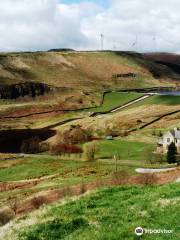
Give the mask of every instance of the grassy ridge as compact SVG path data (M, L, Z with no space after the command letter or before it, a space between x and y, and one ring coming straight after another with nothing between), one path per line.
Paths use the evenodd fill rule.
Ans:
M33 225L29 228L25 227L21 228L20 232L16 233L21 240L40 240L44 239L53 240L72 240L90 240L94 239L101 240L111 240L124 239L128 240L145 239L149 240L153 239L160 240L176 240L180 238L179 217L180 196L179 184L170 184L172 185L145 187L115 187L108 189L101 190L88 196L83 197L79 200L67 203L63 206L59 204L54 205L44 210L38 217L39 224ZM162 229L173 230L173 234L155 234L157 235L146 234L139 238L134 233L134 229L139 226L149 229Z

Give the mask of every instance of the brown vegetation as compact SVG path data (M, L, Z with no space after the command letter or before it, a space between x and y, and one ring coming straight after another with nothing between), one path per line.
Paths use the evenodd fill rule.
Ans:
M5 209L0 211L0 226L3 226L4 225L14 218L15 214L14 215L14 211L9 208L7 209Z
M20 151L23 153L31 154L38 153L42 150L40 150L40 145L39 145L41 141L40 138L36 137L31 137L33 138L23 140L22 144L21 145Z
M71 144L75 144L84 143L91 140L91 136L89 132L83 129L82 129L80 125L72 125L71 124L70 129L66 130L62 133L59 133L58 137L57 141L58 140L65 143Z
M96 141L95 141L88 143L84 144L83 148L84 158L88 161L93 161L95 160L95 156L97 153L99 149L98 144L98 142Z
M74 153L72 154L82 153L82 149L79 147L75 145L71 144L60 143L52 146L51 146L50 150L51 154L58 155L60 155L64 153Z
M127 184L128 185L140 184L147 185L158 184L162 184L174 181L180 176L180 170L178 167L176 170L172 171L154 174L145 174L141 175L141 174L133 176L127 176L129 175L125 171L121 171L114 174L112 179L100 179L93 183L83 183L78 185L72 186L68 186L58 190L52 190L50 191L46 194L41 196L35 197L20 204L17 204L17 201L13 201L16 199L12 199L13 204L9 207L13 210L10 210L10 216L14 217L13 216L13 214L20 214L29 212L38 208L42 205L46 203L51 203L63 198L67 196L77 196L82 194L90 190L96 189L102 187L121 185ZM2 224L7 222L12 219L5 216L7 215L3 213L2 216ZM1 218L1 213L0 215L0 220Z
M113 178L112 178L115 183L118 184L123 184L127 183L127 181L129 177L129 175L127 171L118 171L113 174Z
M157 181L157 179L156 174L141 174L140 177L140 182L145 185L152 185L156 183Z
M33 208L37 209L44 204L48 203L47 202L47 199L43 196L39 196L35 197L31 199L31 204L35 207Z

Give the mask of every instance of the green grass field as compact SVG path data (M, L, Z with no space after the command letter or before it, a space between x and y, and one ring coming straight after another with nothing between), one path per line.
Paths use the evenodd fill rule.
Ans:
M96 107L88 109L87 111L96 112L103 112L108 111L112 109L127 103L137 98L142 96L144 94L136 93L130 93L116 92L113 92L105 94L104 101L103 105L99 107Z
M40 156L36 156L30 157L25 157L24 159L2 160L0 162L0 182L3 183L11 181L31 180L35 178L44 177L49 176L53 178L45 179L36 185L29 187L21 189L18 188L16 189L3 192L4 191L0 192L0 207L8 206L8 202L10 198L17 198L23 200L35 194L53 189L60 189L64 187L79 184L91 182L95 182L99 179L106 179L111 178L115 171L115 164L113 161L103 162L96 161L92 162L86 162L81 159L77 156L67 156L63 158L45 155ZM133 164L128 166L125 164L118 163L118 171L125 171L129 175L135 175L135 168L137 167L138 163Z
M142 239L149 240L176 240L180 238L179 216L180 212L180 193L179 184L170 184L172 185L139 187L131 186L115 187L98 191L85 196L78 200L71 201L63 205L60 202L48 207L43 207L38 213L34 213L29 216L16 220L9 229L8 233L3 240L9 240L17 236L15 239L24 240L41 240L45 239L52 240L90 240L94 239L99 240L115 240L119 239L132 240ZM145 234L141 237L137 237L134 232L136 227L141 227L145 229L161 229L172 230L172 234Z
M153 96L142 101L137 103L132 106L130 106L130 108L139 106L144 105L149 105L153 104L162 105L180 105L180 96L176 96L164 95L157 95Z
M0 181L17 181L21 180L34 178L51 175L53 174L62 173L68 170L72 170L73 171L80 167L84 166L88 167L93 166L93 167L97 165L96 162L84 162L81 156L72 154L68 160L63 160L63 157L56 157L48 155L42 155L22 158L16 160L11 160L9 162L10 165L14 163L14 166L8 167L3 168L3 161L0 161ZM154 144L138 142L120 140L115 140L109 141L107 140L99 141L99 152L96 157L99 158L113 158L114 154L117 154L123 160L144 160L144 154L150 147L153 151ZM15 162L15 161L17 161L17 166Z
M22 159L20 163L14 166L6 168L1 168L0 171L0 181L16 181L35 178L41 177L64 172L68 169L72 169L80 167L82 164L81 162L73 161L64 161L56 157L57 158L50 156L45 156L41 155L43 156L26 157ZM12 160L10 161L14 161L16 160Z
M16 189L13 191L0 192L0 206L6 205L9 198L13 196L14 198L23 199L27 197L27 192L29 197L34 194L51 189L57 189L73 185L90 182L95 182L99 179L111 179L116 170L125 172L129 175L136 175L135 169L139 167L144 167L149 166L145 154L146 150L150 148L153 149L153 144L149 144L137 142L118 140L109 141L105 140L99 142L99 151L96 155L96 161L90 162L84 161L83 157L75 154L60 156L41 155L27 156L23 158L8 160L0 160L0 182L18 181L50 176L55 175L55 177L49 179L45 179L36 185L26 189ZM113 158L114 154L119 156L118 162L116 163ZM164 165L164 163L160 165Z
M122 160L146 160L145 157L145 152L151 149L153 150L155 148L154 144L148 143L139 142L127 141L119 139L117 140L112 140L108 141L108 140L101 141L99 142L100 150L99 157L102 158L106 158L110 157L111 159L114 155L118 155Z

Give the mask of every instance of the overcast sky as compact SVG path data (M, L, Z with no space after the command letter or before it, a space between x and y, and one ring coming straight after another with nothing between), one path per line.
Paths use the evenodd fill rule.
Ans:
M21 51L46 50L52 48L73 48L79 50L92 49L100 49L100 34L104 34L104 49L125 50L131 50L144 52L147 51L159 51L180 52L180 0L101 0L97 1L79 0L0 0L0 51Z

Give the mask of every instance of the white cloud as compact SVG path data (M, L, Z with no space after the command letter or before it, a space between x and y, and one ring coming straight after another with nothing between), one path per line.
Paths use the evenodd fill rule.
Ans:
M127 0L112 0L110 8L94 16L89 19L84 20L83 24L85 24L83 28L91 39L95 39L100 32L103 32L106 38L105 43L106 48L110 48L110 50L113 46L119 49L127 50L148 51L179 51L179 45L180 33L179 29L180 17L178 10L180 7L180 1L174 0ZM137 37L137 44L131 47L136 41L136 35Z
M81 14L79 10L79 5L70 5L61 4L55 0L7 0L0 3L1 14L0 15L0 49L3 51L28 50L33 50L46 49L58 47L71 47L78 48L79 46L86 47L88 40L81 30Z
M106 49L110 49L114 48L124 50L155 51L155 50L164 51L170 51L179 52L180 26L179 28L180 18L179 12L180 6L180 0L174 0L111 0L108 8L104 8L96 1L81 1L81 3L71 4L65 4L57 0L0 0L0 7L1 11L0 18L0 51L6 51L29 50L36 50L66 47L80 49L99 49L100 45L100 33L105 34L105 40L104 45ZM137 35L137 43L132 48L132 45L136 40Z

